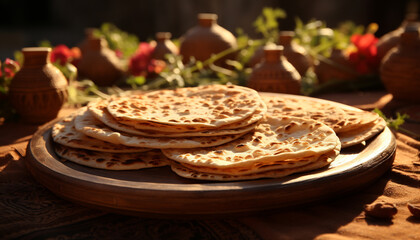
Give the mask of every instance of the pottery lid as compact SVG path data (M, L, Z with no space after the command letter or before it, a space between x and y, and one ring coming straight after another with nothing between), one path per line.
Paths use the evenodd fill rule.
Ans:
M291 31L280 31L279 34L279 43L283 45L286 44L290 44L294 36L295 36L295 32Z
M404 28L404 32L401 34L401 38L400 40L402 45L410 45L417 44L419 40L419 30L418 26L413 24L409 24Z
M280 58L283 54L284 47L281 45L267 45L265 46L264 47L264 52L265 60L268 62L279 62L280 60Z
M157 32L155 36L157 41L162 41L169 40L172 36L170 32Z
M218 16L217 14L209 13L199 13L198 15L199 25L203 27L211 27L213 24L217 22Z
M49 47L24 47L26 48L22 48L22 52L29 52L40 53L51 52L51 48Z
M49 62L49 55L52 49L48 47L26 47L21 49L24 56L24 65L27 66L36 66L45 64Z

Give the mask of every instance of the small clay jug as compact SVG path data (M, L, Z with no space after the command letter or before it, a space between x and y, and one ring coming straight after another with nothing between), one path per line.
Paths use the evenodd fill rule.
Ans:
M81 50L81 58L77 65L78 70L78 74L80 78L86 78L91 80L99 86L110 86L120 80L124 74L124 69L122 61L118 58L114 51L109 48L107 43L104 38L91 37L86 39L87 40L85 44Z
M301 76L305 76L307 71L311 65L311 62L309 57L305 48L292 41L295 34L293 31L280 31L278 40L278 44L283 46L284 48L283 54L287 59L296 69L300 74Z
M177 46L171 41L171 33L169 32L159 32L157 33L156 34L156 42L157 42L152 54L152 58L155 59L162 60L166 60L165 55L168 54L172 54L176 55L179 54L179 50Z
M288 62L286 58L283 54L283 46L276 45L274 46L266 46L264 49L264 57L261 63L258 64L254 67L252 72L248 81L248 87L252 88L258 91L269 92L285 93L292 94L300 94L301 84L301 77L300 75L290 62Z
M334 80L351 80L356 78L357 74L353 66L346 55L344 54L342 50L334 48L331 53L330 57L325 59L321 59L315 66L315 73L318 79L318 83L322 84Z
M67 100L68 95L67 91L68 83L65 77L60 70L50 63L50 56L51 48L36 47L30 48L23 48L22 52L24 56L24 62L21 69L12 80L10 87L9 96L11 104L24 121L30 123L41 124L56 118L59 111Z
M304 48L296 43L292 41L295 34L293 31L280 31L279 33L278 44L283 46L284 48L283 54L292 65L294 66L301 76L304 76L309 68L313 64L311 59ZM261 62L264 56L264 45L256 50L254 54L251 58L249 62L249 66L252 67Z
M409 14L407 14L404 20L398 28L380 37L376 45L377 45L377 51L379 59L382 60L389 50L396 46L399 42L400 35L404 32L405 27L410 24L418 24L417 20L418 16L417 14L413 13Z
M197 60L204 61L210 58L213 54L217 54L229 48L236 48L237 44L235 36L229 31L217 24L217 19L219 17L215 14L208 14L202 13L198 15L198 25L188 30L181 39L180 53L183 57L183 62L189 62L191 57L193 57ZM231 53L215 62L216 65L221 66L226 66L225 62L228 59L236 59L236 53Z
M85 36L85 37L82 42L79 43L78 46L81 52L83 52L88 51L89 47L89 43L90 39L91 39L95 38L94 31L95 33L95 28L87 28L84 30Z
M380 70L380 77L388 92L392 94L395 99L410 101L420 102L420 44L419 29L414 26L407 26L401 35L399 44L387 53L381 63Z

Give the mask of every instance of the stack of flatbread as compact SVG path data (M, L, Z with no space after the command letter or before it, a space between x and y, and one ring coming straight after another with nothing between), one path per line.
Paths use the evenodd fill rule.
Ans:
M90 103L87 107L82 108L73 115L59 121L53 126L52 135L58 155L63 158L87 166L112 170L135 169L167 165L169 160L161 153L160 149L171 148L186 148L209 147L230 142L255 129L267 111L266 106L256 91L244 87L216 85L172 90L162 90L144 94L127 97L119 97Z
M190 88L181 88L173 90L162 90L96 101L80 109L75 113L57 122L52 129L52 135L56 152L61 158L90 167L113 170L130 170L170 165L171 169L180 176L194 179L224 181L282 177L290 174L318 169L329 165L339 154L342 146L349 146L365 140L380 129L381 121L376 115L344 108L326 102L312 101L308 98L262 95L249 88L231 85L212 85Z
M385 120L375 113L364 111L351 107L340 104L335 104L329 101L304 97L287 95L266 95L261 96L266 103L268 108L267 115L272 117L287 116L299 117L316 120L324 123L335 131L340 140L342 148L344 148L359 144L371 138L383 130L386 126Z

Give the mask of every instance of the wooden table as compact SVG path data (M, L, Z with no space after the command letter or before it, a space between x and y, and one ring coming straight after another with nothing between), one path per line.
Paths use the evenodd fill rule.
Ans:
M269 212L238 217L179 219L157 219L108 213L75 204L58 197L34 180L25 167L26 146L32 135L40 127L21 123L4 123L0 128L0 236L4 239L59 239L172 239L177 235L181 239L339 239L346 239L419 239L420 220L411 216L407 208L407 202L420 202L420 142L404 134L396 133L397 143L397 150L392 170L373 183L360 190L327 201ZM384 92L371 92L369 93L331 94L320 97L368 109L378 107L389 115L403 107ZM373 219L364 215L363 206L377 201L384 201L396 204L398 212L392 220ZM403 126L420 135L420 124L412 120ZM63 109L60 115L67 115L72 109Z

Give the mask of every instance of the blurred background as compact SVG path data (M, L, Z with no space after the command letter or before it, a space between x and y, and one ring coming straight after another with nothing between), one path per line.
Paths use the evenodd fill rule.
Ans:
M335 27L341 22L348 20L366 26L373 21L380 26L376 33L378 37L398 27L401 23L407 11L417 11L418 0L403 0L399 1L391 0L386 1L382 0L314 0L310 1L304 0L210 0L94 0L39 0L35 1L17 0L0 0L1 17L0 26L0 59L13 56L13 52L23 47L36 46L43 40L49 40L52 45L64 44L71 47L81 42L85 35L84 29L91 27L100 27L102 23L107 22L113 23L122 30L136 35L142 41L150 40L157 31L168 31L172 33L173 38L178 38L190 28L196 25L197 14L203 12L215 13L219 15L218 23L222 26L235 34L239 27L251 37L258 37L252 24L264 7L282 8L287 14L287 18L279 20L280 30L293 30L295 26L295 18L298 17L305 22L314 19L325 21L328 27Z

